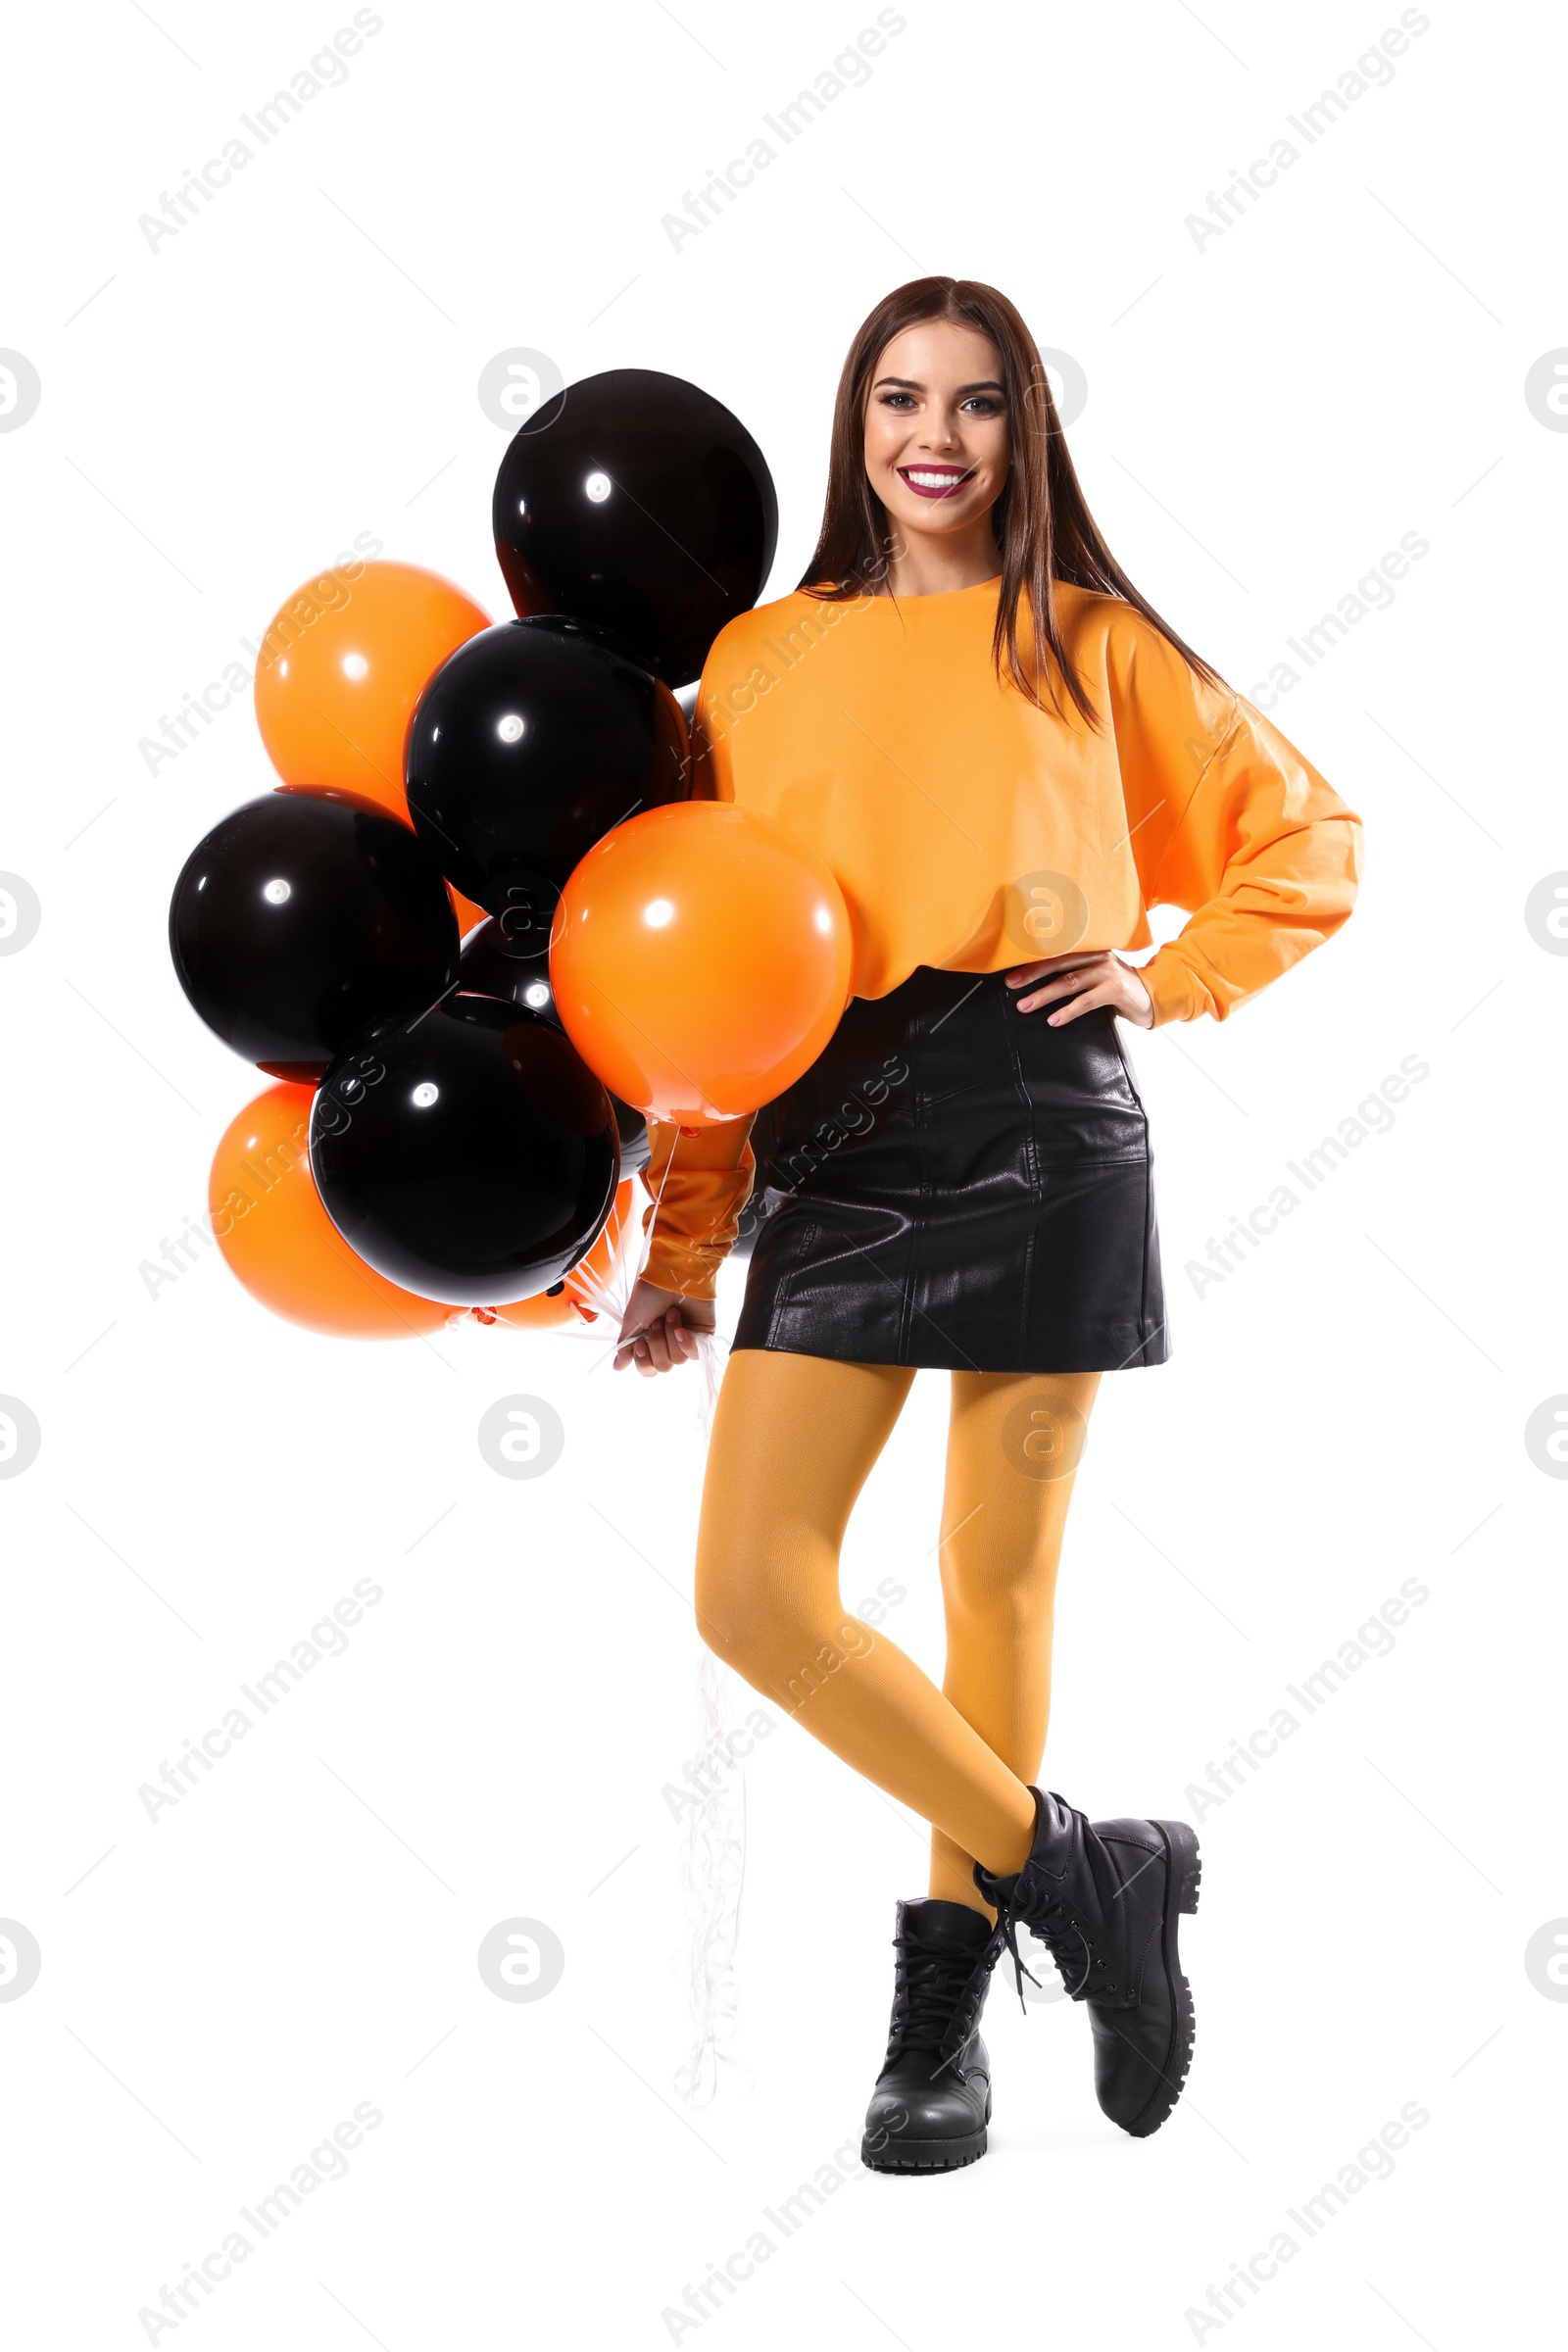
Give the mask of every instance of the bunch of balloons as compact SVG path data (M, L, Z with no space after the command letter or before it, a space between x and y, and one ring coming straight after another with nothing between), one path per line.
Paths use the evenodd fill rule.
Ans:
M692 743L676 689L695 679L719 629L757 600L774 556L777 502L760 449L724 406L681 378L623 368L570 386L541 406L508 446L492 502L496 549L518 617L496 625L456 586L419 566L346 561L288 599L265 636L255 686L258 725L281 784L223 817L189 857L173 889L169 931L178 980L208 1027L277 1082L237 1115L218 1148L209 1188L215 1236L240 1281L271 1310L314 1329L368 1337L422 1333L458 1316L547 1326L593 1313L623 1239L651 1115L689 1129L759 1107L809 1064L833 1031L849 990L849 919L833 877L811 853L740 808L693 798Z

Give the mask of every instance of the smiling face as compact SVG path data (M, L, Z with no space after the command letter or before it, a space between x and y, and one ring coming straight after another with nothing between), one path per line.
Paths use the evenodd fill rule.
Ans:
M864 454L867 476L896 529L908 540L972 533L1004 489L1008 469L1008 426L1001 355L992 340L977 328L945 320L928 320L911 326L888 342L874 368L864 423Z

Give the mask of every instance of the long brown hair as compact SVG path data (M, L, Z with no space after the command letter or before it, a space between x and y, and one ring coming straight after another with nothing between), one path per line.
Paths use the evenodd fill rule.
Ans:
M993 654L1000 679L1004 650L1012 681L1037 706L1041 705L1039 638L1044 637L1078 710L1091 725L1098 723L1092 701L1064 650L1053 595L1055 580L1119 598L1137 609L1209 685L1224 683L1149 604L1119 567L1092 516L1071 462L1044 362L1023 318L1007 297L982 282L928 275L897 288L878 303L858 330L846 359L836 397L823 521L800 587L822 601L845 601L864 593L884 575L892 547L887 513L867 479L864 457L864 419L876 363L892 339L911 325L936 318L972 326L989 336L1001 354L1009 438L1009 472L990 517L1003 565ZM1018 651L1018 608L1025 590L1035 621L1035 677L1026 677ZM1045 682L1054 707L1060 709L1048 670Z

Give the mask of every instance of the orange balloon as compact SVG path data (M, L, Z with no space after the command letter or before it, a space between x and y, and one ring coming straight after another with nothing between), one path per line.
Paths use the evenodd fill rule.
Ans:
M584 856L566 882L553 930L549 964L558 1011L573 1044L609 1089L649 1115L692 1128L734 1118L771 1101L816 1058L837 1026L851 991L852 946L849 913L837 883L823 859L773 822L734 805L696 802L651 809L616 826Z
M212 1228L223 1256L243 1287L273 1313L318 1333L359 1338L402 1338L435 1332L461 1311L403 1291L359 1258L337 1232L320 1201L310 1166L308 1141L313 1087L283 1082L269 1089L235 1116L217 1147L208 1186Z
M286 789L345 788L368 796L405 822L410 821L404 787L404 747L414 707L429 678L458 648L491 623L482 609L450 581L422 567L391 561L362 562L356 558L306 581L279 609L265 636L255 678L255 707L263 743ZM460 932L469 930L485 911L454 891Z
M485 908L468 899L449 883L447 887L459 927L460 939L466 940L477 926L490 919Z

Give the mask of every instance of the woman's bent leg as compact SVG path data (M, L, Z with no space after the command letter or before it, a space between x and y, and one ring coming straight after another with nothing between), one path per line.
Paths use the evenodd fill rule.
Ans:
M703 1639L741 1675L837 1754L996 1872L1017 1871L1030 1851L1036 1813L1029 1789L967 1719L889 1639L846 1611L839 1592L838 1554L851 1509L897 1418L914 1377L908 1369L750 1348L733 1352L725 1372L709 1451L698 1547L696 1604Z
M944 1690L950 1702L1022 1784L1035 1783L1041 1767L1050 1709L1052 1642L1056 1572L1078 1453L1102 1375L1012 1375L955 1372L940 1549L948 1641ZM935 1896L979 1907L972 1850L939 1825L933 1830L930 1891Z

